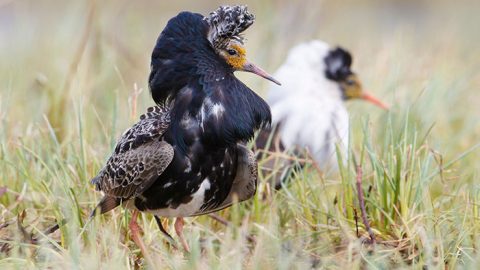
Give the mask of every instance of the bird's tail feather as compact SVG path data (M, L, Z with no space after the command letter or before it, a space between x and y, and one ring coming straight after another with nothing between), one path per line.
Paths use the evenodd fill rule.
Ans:
M121 201L121 198L118 198L105 195L100 201L90 214L90 218L93 218L97 213L102 214L103 214L115 208L120 205Z

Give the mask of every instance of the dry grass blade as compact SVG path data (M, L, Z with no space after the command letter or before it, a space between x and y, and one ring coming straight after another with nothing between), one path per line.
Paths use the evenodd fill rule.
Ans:
M375 235L372 230L368 218L365 206L364 191L363 193L362 183L363 173L361 165L357 166L356 174L357 172L356 180L358 199L360 207L362 220L367 231L369 235L371 244L375 244L376 240L375 239ZM357 233L358 235L358 230Z

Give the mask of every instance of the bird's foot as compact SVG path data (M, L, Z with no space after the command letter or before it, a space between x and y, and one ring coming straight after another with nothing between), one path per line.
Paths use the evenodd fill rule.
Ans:
M141 231L142 231L140 227L136 221L139 213L138 210L134 210L131 219L129 223L129 230L130 228L132 238L136 245L139 247L142 254L148 260L150 257L146 247L140 235Z
M176 218L175 225L175 230L185 251L186 251L189 253L190 253L190 249L188 244L185 239L183 235L183 230L184 222L183 218Z

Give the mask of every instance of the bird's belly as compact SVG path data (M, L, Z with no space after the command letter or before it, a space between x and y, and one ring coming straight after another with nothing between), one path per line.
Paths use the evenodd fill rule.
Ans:
M288 107L283 103L272 106L273 111L277 110L278 114L277 119L282 119L279 132L282 143L286 149L307 148L323 171L331 168L335 171L338 166L337 162L336 147L338 147L342 156L342 160L345 161L348 153L348 141L349 119L348 114L342 103L325 104L312 102L309 105L307 101L302 99L303 103L296 103L297 105Z
M176 207L170 207L155 209L147 209L143 211L153 214L157 216L168 217L184 217L193 216L197 214L201 209L204 203L205 199L205 195L207 191L212 187L210 181L207 177L201 184L198 190L194 193L190 195L192 199L187 202L178 204Z

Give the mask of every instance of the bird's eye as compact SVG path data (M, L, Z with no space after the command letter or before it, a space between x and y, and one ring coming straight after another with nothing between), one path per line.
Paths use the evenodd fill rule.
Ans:
M355 83L355 81L350 79L346 81L346 84L350 86L354 85Z
M228 49L230 50L227 50L227 53L232 56L237 54L238 53L234 50L232 49Z

